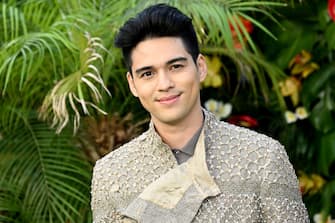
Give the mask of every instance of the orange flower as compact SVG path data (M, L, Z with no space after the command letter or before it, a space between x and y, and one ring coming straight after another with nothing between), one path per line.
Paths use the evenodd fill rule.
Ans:
M299 102L299 93L301 86L301 81L294 77L288 77L283 81L279 83L279 88L280 86L281 93L284 97L289 96L290 96L292 102L295 107Z
M319 69L319 65L313 62L310 62L312 55L308 52L304 50L302 50L301 53L297 54L289 63L289 68L291 68L291 74L297 76L302 76L300 77L305 78L307 77L316 70Z
M308 175L305 173L301 171L300 170L298 178L299 180L300 189L303 195L304 194L314 194L318 192L323 187L326 182L320 175L314 174Z
M248 20L240 16L233 19L236 20L232 23L233 22L229 22L229 26L231 31L234 43L234 47L237 49L242 49L242 44L238 38L237 32L236 32L235 28L236 26L237 27L239 32L242 32L242 27L241 29L240 23L242 23L244 29L249 33L251 33L253 30L253 24ZM243 37L243 40L246 41L246 39L247 38ZM235 27L233 26L235 25ZM233 24L234 22L234 25ZM243 36L243 33L242 34Z
M240 16L234 19L236 21L234 21L240 32L241 32L241 29L239 25L239 22L237 22L237 18L243 25L243 26L248 33L251 33L253 30L253 24L248 20ZM232 32L233 37L236 37L237 35L237 33L234 27L231 22L229 24L231 32Z
M292 59L291 60L289 63L289 68L293 67L292 66L292 65L297 64L305 64L311 60L312 56L310 53L305 50L303 50Z

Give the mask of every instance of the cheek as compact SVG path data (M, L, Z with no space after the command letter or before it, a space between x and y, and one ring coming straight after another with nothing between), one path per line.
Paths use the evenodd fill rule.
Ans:
M144 102L146 100L150 99L153 95L154 90L154 86L152 84L148 83L142 84L144 83L137 83L137 85L135 85L137 90L136 91L138 96L140 100Z
M185 86L187 86L189 88L198 88L200 85L200 77L198 73L194 71L193 72L187 73L186 72L183 76L182 74L181 77L180 83L181 83Z

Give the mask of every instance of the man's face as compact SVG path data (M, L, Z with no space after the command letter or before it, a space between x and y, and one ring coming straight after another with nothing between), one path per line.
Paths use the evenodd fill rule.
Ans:
M200 54L197 60L197 64L195 64L190 54L186 51L181 38L171 37L160 37L145 40L139 43L133 50L131 55L132 65L131 69L133 74L128 73L127 78L129 86L133 95L138 97L143 106L150 114L155 124L163 124L175 125L188 119L201 109L199 92L200 82L204 80L207 73L207 69L204 57Z

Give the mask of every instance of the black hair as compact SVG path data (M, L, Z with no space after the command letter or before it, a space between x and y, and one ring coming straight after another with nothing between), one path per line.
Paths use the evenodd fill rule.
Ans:
M199 54L199 48L196 34L192 23L192 19L188 17L176 8L165 4L156 4L145 9L134 17L128 20L120 29L115 39L115 46L122 49L124 59L129 71L131 72L132 61L131 60L131 52L140 42L146 39L158 37L179 37L181 38L186 50L192 57L195 63Z

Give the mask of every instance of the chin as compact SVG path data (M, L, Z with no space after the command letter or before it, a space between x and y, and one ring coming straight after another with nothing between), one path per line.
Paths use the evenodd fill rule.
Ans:
M157 118L160 122L172 125L177 124L183 119L184 115L180 112L179 112L175 114L172 112L171 112L167 115L163 115L165 116L160 115L156 116ZM167 111L166 113L168 113Z

